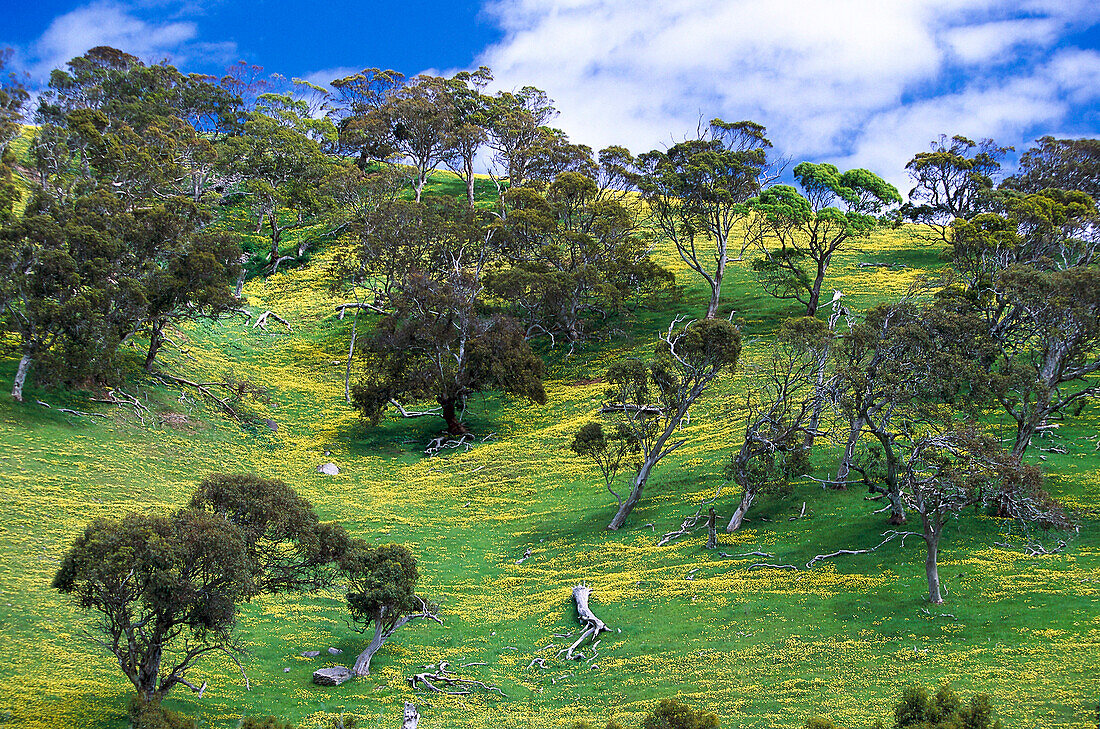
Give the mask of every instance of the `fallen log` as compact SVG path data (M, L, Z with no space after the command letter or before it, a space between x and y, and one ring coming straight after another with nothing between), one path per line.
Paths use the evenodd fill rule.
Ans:
M252 326L253 330L258 327L266 331L268 319L273 319L285 325L289 333L292 332L292 328L288 321L280 317L270 310L267 310L256 319Z
M564 653L566 660L581 660L585 656L574 653L585 640L595 640L601 632L610 631L609 627L592 612L588 603L592 590L587 586L582 584L574 587L572 592L581 625L585 628L574 643L558 652L559 656Z

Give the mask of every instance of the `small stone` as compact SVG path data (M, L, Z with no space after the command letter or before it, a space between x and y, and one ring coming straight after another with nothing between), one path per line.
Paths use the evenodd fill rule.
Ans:
M320 651L307 651L300 654L302 657L309 658L314 658L320 656Z
M331 655L339 655L343 653L343 650L334 647L329 647L326 651Z
M289 667L284 667L283 672L285 673L289 673L291 670L291 668Z
M353 674L349 669L343 666L333 666L335 667L319 669L313 673L313 683L325 686L338 686L352 678Z
M320 465L317 467L317 471L324 474L329 475L339 475L339 468L333 463L329 462Z
M279 427L277 422L272 419L265 419L265 425L273 432L277 432Z

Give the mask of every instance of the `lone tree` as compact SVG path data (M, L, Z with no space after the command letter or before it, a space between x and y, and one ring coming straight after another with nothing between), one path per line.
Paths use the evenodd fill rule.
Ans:
M605 431L602 423L593 421L583 425L577 433L570 447L575 454L594 462L603 478L607 490L617 499L618 508L622 508L623 500L621 493L613 488L614 483L628 456L639 451L639 446L628 426L623 423L618 423L616 428L609 433Z
M359 542L341 559L341 565L349 581L347 599L352 618L362 626L361 633L373 626L373 637L366 649L358 655L352 671L358 676L368 675L372 658L385 642L399 629L411 620L421 618L431 619L442 625L442 621L435 613L435 607L416 594L415 589L419 577L415 558L404 545L391 544L372 547Z
M676 430L686 424L690 408L716 377L736 365L741 351L740 332L729 322L718 318L691 322L678 328L679 320L672 322L657 347L655 355L648 364L633 358L623 359L609 366L607 401L600 412L613 418L617 432L637 445L642 458L627 498L622 501L607 528L614 531L620 528L640 499L653 469L659 461L686 443L686 439L673 439ZM600 449L585 453L594 460Z
M805 194L788 185L775 185L763 191L753 202L758 232L754 239L762 255L752 263L759 280L768 293L780 299L793 299L806 306L806 316L815 316L819 307L822 285L835 252L855 240L868 238L879 222L877 217L887 205L902 202L896 188L868 170L854 169L841 173L835 165L804 162L795 167L793 172Z
M158 702L177 684L190 685L185 673L202 657L213 652L234 653L242 649L232 635L238 604L257 594L254 572L240 531L219 516L187 509L169 517L136 513L119 520L100 519L93 521L65 554L51 586L74 597L81 608L95 614L94 640L111 652L143 700Z
M748 203L776 173L768 167L766 150L772 146L765 135L765 127L750 121L732 123L715 118L697 137L674 145L666 151L654 150L638 156L632 178L649 207L655 228L674 243L683 261L706 281L711 291L704 318L716 317L729 255L730 238L736 226L749 218L751 209Z
M1001 166L1000 162L1011 148L998 146L989 138L978 143L959 134L951 138L941 135L939 139L931 143L930 151L917 154L905 165L915 185L909 192L909 201L899 211L905 218L929 228L937 240L947 243L952 241L951 226L956 219L968 220L984 210Z
M1045 527L1068 528L1069 522L1064 511L1043 489L1041 473L1038 468L1021 463L1018 458L1001 450L994 440L976 433L972 428L954 429L928 434L914 441L910 447L902 487L911 496L922 522L922 534L926 547L926 571L929 601L936 605L943 602L938 566L938 556L941 538L948 519L957 516L967 507L981 504L994 507L1003 515Z
M789 492L789 480L809 470L809 449L805 441L805 434L813 427L817 386L818 360L831 343L832 335L825 323L814 318L788 319L781 326L768 357L747 398L747 414L745 432L741 445L731 458L726 474L741 491L740 501L726 528L727 533L739 529L747 512L759 494L781 494Z
M205 479L193 495L190 507L168 516L134 513L120 520L96 519L63 556L52 587L73 596L80 607L94 615L91 638L111 652L143 701L159 702L177 683L199 691L186 675L204 655L221 652L234 659L243 648L233 635L238 605L260 594L330 586L337 575L336 563L348 553L350 542L339 525L320 523L309 504L283 483L248 474L236 475L214 474Z

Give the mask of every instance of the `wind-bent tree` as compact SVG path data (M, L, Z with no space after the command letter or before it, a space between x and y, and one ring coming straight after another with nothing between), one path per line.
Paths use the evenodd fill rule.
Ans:
M930 603L943 604L938 565L940 543L948 519L956 517L968 507L978 504L995 505L1007 516L1046 527L1067 528L1069 523L1064 511L1042 488L1042 473L1035 467L1020 463L1018 458L1001 450L993 440L969 430L954 429L928 433L913 442L909 450L902 487L911 495L922 522L922 535L926 548L926 571Z
M978 379L982 354L980 329L971 317L961 316L949 306L949 298L946 303L918 306L909 300L873 308L847 333L841 336L835 351L836 372L835 401L849 424L849 433L836 481L831 484L844 489L850 468L859 471L869 490L883 495L890 504L889 524L902 524L906 519L902 480L905 450L922 429L940 422L968 403L960 395ZM862 434L869 434L877 444L861 459L853 459Z
M778 171L769 170L766 150L772 146L761 125L748 121L732 123L715 118L697 137L674 145L666 151L654 150L638 156L632 179L649 207L653 226L674 243L680 256L689 267L704 278L711 292L704 317L710 319L716 317L729 255L730 238L736 226L747 221L751 213L749 202Z
M374 547L359 543L343 557L341 565L348 579L347 602L352 618L361 625L363 633L373 626L373 637L367 647L357 657L352 670L358 676L368 675L372 658L386 641L411 620L421 618L431 619L442 625L442 621L435 613L436 607L415 593L419 576L415 558L405 545L391 544Z
M145 702L159 702L177 683L193 687L185 675L205 655L219 651L231 655L243 649L232 636L238 604L256 594L253 571L240 531L220 516L187 509L169 517L141 513L131 514L121 520L98 519L92 522L63 557L51 586L73 597L79 606L94 615L93 639L113 654L120 668Z
M663 336L649 365L633 358L623 359L609 366L607 400L600 413L611 416L618 432L621 428L638 447L641 460L627 497L620 505L608 526L611 531L619 529L639 501L654 467L665 457L686 443L686 439L674 439L675 432L686 423L690 408L717 376L735 367L741 351L740 333L729 321L718 319L693 321L681 328L675 320Z
M1000 188L1035 194L1050 189L1085 192L1100 204L1100 139L1057 139L1048 135L1037 140L1038 144L1021 155L1016 174L1004 179Z
M780 299L793 299L806 306L806 316L815 316L819 308L822 285L835 252L854 241L868 238L879 222L877 217L887 205L902 202L896 188L865 169L854 169L842 173L833 165L802 162L792 170L805 194L788 185L773 185L752 201L760 233L754 239L762 255L752 263L759 280L768 293Z
M825 323L815 318L788 319L780 327L766 362L761 369L747 398L747 414L745 432L740 449L732 456L726 474L740 490L740 501L726 528L727 533L739 528L747 512L759 494L783 494L789 492L789 480L807 472L809 449L805 441L806 432L813 427L816 399L818 362L831 343L832 335Z
M957 219L967 220L982 211L994 186L995 177L1000 170L1003 157L1011 148L998 146L990 139L976 142L960 135L951 138L941 135L939 139L932 142L930 151L917 154L905 165L915 185L909 192L909 202L900 209L901 214L912 221L929 227L937 239L945 243L951 243L951 225Z

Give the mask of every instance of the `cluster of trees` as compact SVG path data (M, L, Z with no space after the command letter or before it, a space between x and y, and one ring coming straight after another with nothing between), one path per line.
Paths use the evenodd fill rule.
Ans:
M1100 392L1094 376L1100 366L1100 269L1096 261L1099 218L1095 198L1070 186L1082 182L1082 158L1095 160L1096 144L1045 138L1022 157L1019 173L995 185L1005 148L956 137L939 141L908 163L916 186L899 214L909 217L930 240L945 243L950 264L937 279L924 280L900 301L878 304L857 317L835 293L827 321L817 317L821 284L831 256L844 241L870 234L886 204L901 202L895 190L863 169L841 173L830 165L799 164L793 171L807 195L783 184L763 188L740 208L753 219L741 228L765 251L753 264L768 292L806 304L808 316L783 321L753 379L743 437L733 444L727 476L741 496L726 529L736 531L759 493L785 493L792 478L808 475L810 450L823 435L844 445L836 477L822 483L840 489L859 482L888 503L889 524L901 525L914 510L921 518L930 601L943 602L936 559L945 522L968 506L983 506L996 515L1065 529L1071 523L1065 511L1044 491L1041 471L1021 460L1037 431L1082 408ZM684 442L668 439L687 419L688 409L715 373L737 363L737 350L708 346L705 367L679 353L670 330L653 366L627 359L610 367L603 421L583 425L571 445L574 452L594 462L620 506L608 528L621 527L657 462ZM654 201L655 214L678 222L663 229L689 257L700 225L683 222L696 204L685 190L683 204ZM1008 449L982 425L1000 410L1016 425ZM714 291L707 314L714 314L725 248L714 228L707 239L718 244L717 273L703 272ZM627 461L638 464L626 501L616 491L616 479ZM682 330L687 334L722 320L704 319ZM724 341L735 342L737 332L730 325Z
M204 656L220 652L235 662L243 649L234 632L239 605L262 595L346 585L346 598L351 619L374 636L355 662L355 674L368 675L372 656L401 627L416 617L439 621L433 605L415 592L419 577L415 558L405 546L394 544L374 546L347 534L339 524L320 521L311 504L283 482L250 474L213 474L202 481L186 507L166 515L140 511L118 519L94 519L64 554L52 585L92 615L91 637L114 656L120 668L137 692L139 714L146 704L157 705L178 684L200 692L188 674Z

